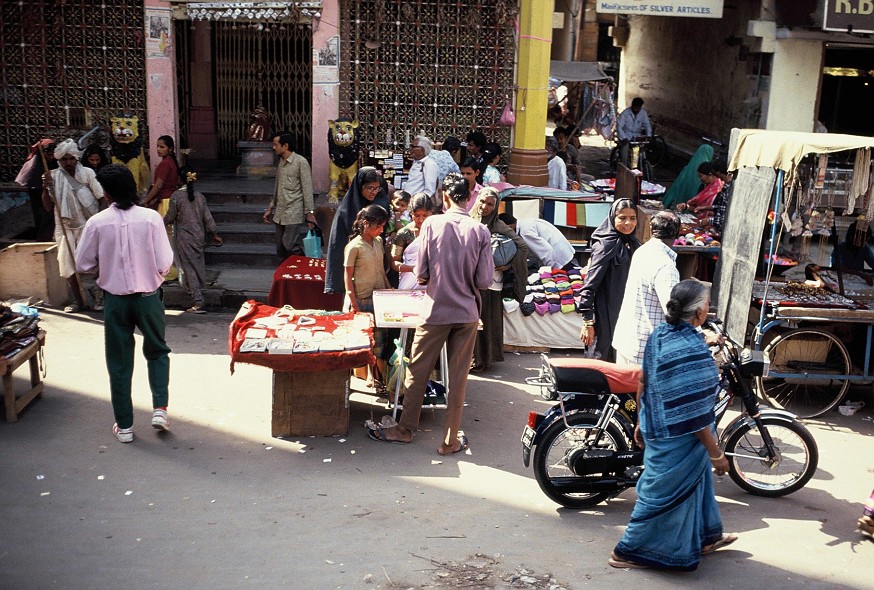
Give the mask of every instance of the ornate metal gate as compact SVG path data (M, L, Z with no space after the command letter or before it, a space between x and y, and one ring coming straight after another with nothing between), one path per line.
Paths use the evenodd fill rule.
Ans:
M440 142L449 134L463 138L469 130L478 129L505 147L509 146L510 130L497 124L507 96L513 85L515 38L514 20L518 11L518 0L342 0L341 29L345 31L341 71L341 113L358 119L363 126L365 144L372 149L389 149L404 145L407 135L422 133Z
M312 43L311 27L305 25L251 23L239 24L222 21L213 23L215 72L215 101L219 139L219 158L238 158L237 142L245 136L251 113L258 106L264 106L271 115L273 129L291 131L297 139L297 151L306 157L311 156L311 138L312 89L311 83Z
M108 126L110 117L122 110L129 110L140 115L140 133L147 142L143 5L129 0L66 0L0 1L0 100L3 108L0 114L0 181L11 181L28 153L28 147L44 136L61 139L66 135L80 136L82 130L98 124Z

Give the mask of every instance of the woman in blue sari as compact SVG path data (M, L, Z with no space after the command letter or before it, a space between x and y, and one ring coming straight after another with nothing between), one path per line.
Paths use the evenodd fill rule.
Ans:
M673 288L667 307L666 323L658 326L648 340L644 356L639 431L635 433L636 442L644 447L644 472L637 485L638 498L625 533L614 549L608 564L618 568L644 567L688 571L696 569L701 557L735 541L737 536L724 534L715 496L711 466L719 476L727 473L729 464L716 439L714 408L719 375L699 327L706 319L710 303L709 289L704 283L691 279L682 281Z

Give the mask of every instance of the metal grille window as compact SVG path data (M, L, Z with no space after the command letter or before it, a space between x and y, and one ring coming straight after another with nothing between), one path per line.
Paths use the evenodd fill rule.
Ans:
M125 109L140 116L140 133L147 142L143 4L121 0L102 0L98 3L86 0L29 0L24 2L0 2L0 173L1 181L12 181L28 153L28 147L44 136L61 140L68 136L79 136L84 130L77 127L88 121L108 127L110 118Z
M510 141L510 130L497 124L513 83L515 44L514 20L518 10L516 0L343 0L341 6L341 30L347 31L341 49L341 114L358 119L363 128L363 144L370 149L394 149L405 147L407 135L424 134L438 142L450 134L462 139L472 129L482 130L490 140L507 147Z

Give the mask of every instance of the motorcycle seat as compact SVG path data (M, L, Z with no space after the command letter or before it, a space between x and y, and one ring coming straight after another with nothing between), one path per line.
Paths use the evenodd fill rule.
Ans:
M625 393L636 393L642 374L642 369L636 365L619 365L597 359L573 358L549 359L549 364L555 376L555 382L556 391L560 393L568 393L575 392L601 394L612 393L616 394Z

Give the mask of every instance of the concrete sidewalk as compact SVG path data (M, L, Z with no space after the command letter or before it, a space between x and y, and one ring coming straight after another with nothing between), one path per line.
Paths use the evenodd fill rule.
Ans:
M874 546L852 531L874 481L874 428L871 405L851 418L831 413L825 419L808 422L820 446L820 471L805 489L785 498L769 500L748 495L725 477L715 484L726 530L741 533L738 543L704 560L697 572L683 575L609 568L606 561L629 518L635 497L632 490L589 511L560 509L541 493L530 470L522 466L520 436L529 411L546 407L535 388L524 385L524 377L535 374L539 356L508 353L495 372L472 376L462 425L472 444L467 454L441 458L436 452L441 410L425 411L415 442L404 447L370 441L361 423L386 412L368 395L355 396L349 436L282 441L270 437L271 371L243 364L230 376L226 339L231 313L189 314L168 311L168 341L172 349L170 410L172 431L162 436L149 427L150 405L144 362L138 353L135 377L135 441L125 446L113 438L100 315L63 315L48 311L41 322L48 334L46 392L16 423L0 423L0 498L0 588L287 588L614 588L638 586L654 589L689 587L870 589Z

